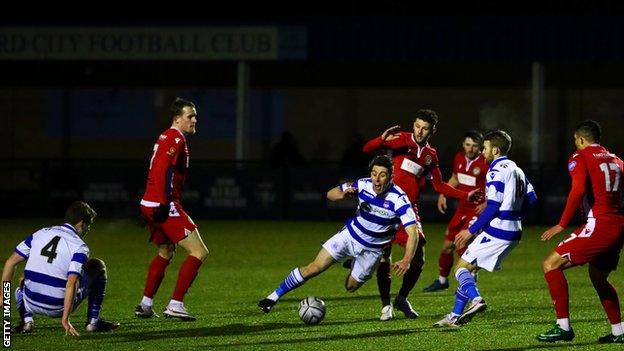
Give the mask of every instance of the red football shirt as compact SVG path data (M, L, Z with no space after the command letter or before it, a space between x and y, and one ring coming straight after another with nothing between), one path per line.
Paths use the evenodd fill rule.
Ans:
M185 180L186 180L189 163L189 152L187 146L185 137L181 131L172 127L161 134L156 141L150 162L145 192L143 198L142 204L149 206L157 206L161 203L175 202L179 202Z
M442 181L442 176L439 168L439 164L436 150L428 144L421 146L417 144L413 136L413 133L401 132L397 139L383 141L380 137L375 138L366 143L363 148L364 152L371 153L381 148L387 148L392 150L392 158L394 166L394 183L404 190L412 204L416 204L421 190L425 184L427 179L431 179L435 190L451 197L458 198L466 198L467 194L460 190L454 188Z
M599 218L606 216L614 216L618 217L622 215L622 209L620 205L620 200L623 186L621 177L624 169L622 160L599 144L592 144L583 149L576 152L569 158L568 169L572 179L572 185L565 208L559 223L562 227L567 226L576 210L581 207L587 217Z
M453 173L457 175L457 179L459 183L457 188L462 191L469 192L476 189L485 189L485 176L489 168L483 155L479 154L476 158L472 160L468 159L463 151L459 151L455 156L453 163ZM460 199L459 208L473 209L485 200L485 199L477 204L467 201L467 199Z

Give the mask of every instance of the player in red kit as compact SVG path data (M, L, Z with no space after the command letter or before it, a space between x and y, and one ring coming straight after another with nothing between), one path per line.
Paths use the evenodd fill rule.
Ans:
M394 126L384 131L382 135L367 142L363 148L364 152L371 153L383 148L392 150L392 157L395 171L394 182L405 191L417 215L417 203L420 191L427 179L431 180L435 190L451 197L473 201L480 197L481 192L475 190L469 193L456 189L444 182L438 164L438 159L436 150L428 144L428 140L435 131L438 120L437 114L431 110L424 109L417 111L413 125L413 133L407 132L399 132L400 126ZM409 318L415 318L419 315L412 307L407 298L421 274L424 263L424 250L425 238L422 236L409 269L404 276L402 286L394 301L394 307L400 310ZM394 318L393 306L390 302L390 267L391 245L385 249L384 255L377 271L377 280L383 307L380 319L384 321ZM399 227L396 236L395 242L404 247L408 237L403 227Z
M453 173L448 182L451 186L467 192L472 190L485 188L485 176L489 167L486 162L481 150L483 139L482 134L476 131L469 131L464 134L462 145L463 150L456 153L453 163ZM449 288L448 278L454 261L453 253L454 249L460 258L466 247L456 248L454 244L455 236L463 229L467 229L471 221L476 219L486 206L485 201L474 203L464 200L460 200L457 208L447 228L441 253L438 260L439 268L439 277L430 285L422 291L427 292L433 292ZM438 210L442 213L446 213L447 205L446 197L440 193L438 200Z
M147 222L151 236L150 241L158 247L158 252L149 267L142 300L135 310L136 317L147 318L155 316L153 309L153 299L164 277L165 271L172 258L177 244L189 253L180 269L172 298L163 313L166 317L173 317L192 322L197 319L187 311L183 303L184 296L194 280L201 264L208 254L208 250L204 244L195 224L182 207L180 200L189 165L189 152L185 137L196 133L197 114L195 104L177 97L170 109L172 116L172 126L160 135L156 141L150 161L145 193L141 202L141 213Z
M545 231L540 240L548 240L565 229L579 206L583 211L587 222L571 234L556 247L544 260L542 266L556 314L557 321L554 328L537 336L537 340L545 342L568 341L574 339L574 332L570 324L568 286L563 270L589 263L589 276L601 302L611 326L611 333L598 339L599 343L624 343L624 329L622 325L618 293L608 280L609 273L616 269L624 239L624 214L620 202L622 194L622 173L624 169L622 160L599 144L601 133L600 125L591 119L580 123L575 129L574 139L577 150L568 160L568 169L572 179L571 188L564 211L558 224Z

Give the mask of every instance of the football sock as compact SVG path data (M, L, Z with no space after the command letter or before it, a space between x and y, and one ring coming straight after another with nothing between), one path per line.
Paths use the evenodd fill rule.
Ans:
M391 298L390 294L391 286L390 262L381 262L378 267L376 272L377 282L379 292L382 303L382 307L390 304Z
M624 334L624 329L622 325L622 323L611 324L612 329L612 333L614 336L618 336Z
M440 277L448 277L450 273L453 263L453 251L449 254L443 252L443 253L440 254L438 261L439 269L439 273ZM445 283L443 282L440 280L441 283Z
M465 307L469 299L468 295L465 294L459 286L456 291L455 298L455 303L452 312L453 315L458 316L462 314Z
M441 284L443 284L447 283L448 279L447 276L440 276L439 275L438 280Z
M144 306L151 307L153 306L153 299L145 296L142 299L140 304Z
M595 288L599 297L604 310L606 312L608 319L612 325L621 323L621 318L619 300L617 292L611 283L608 282L600 288L596 287Z
M563 329L567 331L571 330L570 329L570 327L569 318L558 318L556 321L557 324Z
M474 277L467 268L459 268L456 272L456 278L458 282L459 287L470 300L475 300L481 298L478 290L476 284Z
M557 319L569 318L569 305L568 284L562 269L554 269L544 274L555 310Z
M172 298L172 300L183 301L184 297L186 293L197 276L198 270L202 263L201 260L191 255L189 255L183 263L181 267L179 272L178 277Z
M183 308L183 302L178 300L172 299L169 302L167 307L171 308L180 309L182 306Z
M88 318L98 320L105 293L107 282L107 276L104 274L99 277L91 284L89 288L88 305L88 310L87 312Z
M284 280L274 292L277 296L277 299L273 300L275 301L288 292L295 289L300 286L304 284L306 280L301 274L299 268L295 268L290 272ZM269 296L275 296L274 294Z
M157 291L163 279L165 274L165 270L168 265L170 261L164 258L157 254L150 264L146 281L144 289L144 296L148 298L152 299ZM144 305L150 306L153 304L149 303Z
M419 245L414 256L414 257L410 263L410 267L407 271L403 277L402 285L399 291L399 295L407 298L409 294L412 290L421 275L424 262L423 250L421 245Z

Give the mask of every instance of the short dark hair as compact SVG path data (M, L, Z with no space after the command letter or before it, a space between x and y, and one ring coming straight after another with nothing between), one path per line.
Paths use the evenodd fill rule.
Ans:
M478 144L481 145L483 144L483 134L478 131L474 130L469 130L464 134L462 142L467 138L469 138L471 139Z
M601 134L601 128L598 122L594 120L589 119L581 122L576 126L575 130L575 134L578 134L583 137L589 141L594 142L600 142Z
M174 101L171 105L169 109L170 113L174 116L178 116L182 114L183 112L184 107L190 107L195 108L195 104L192 102L179 97L176 97Z
M67 223L74 225L82 221L86 222L84 224L90 225L93 221L97 215L96 211L91 208L90 205L85 202L81 201L75 201L70 205L66 211L64 220Z
M393 163L390 157L389 157L385 155L378 155L373 158L369 164L368 171L369 169L369 173L373 171L372 170L374 166L379 166L384 167L389 170L388 171L389 175L393 175Z
M437 115L435 111L428 109L421 109L416 112L415 119L420 119L424 121L429 123L431 126L435 128L439 120Z
M512 139L510 135L506 132L502 130L495 130L487 133L484 137L483 141L490 141L492 147L498 147L502 155L507 155L511 148L512 144Z

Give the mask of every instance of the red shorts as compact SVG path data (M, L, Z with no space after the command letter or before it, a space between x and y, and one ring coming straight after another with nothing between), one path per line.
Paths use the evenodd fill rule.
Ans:
M621 220L603 219L597 219L589 218L587 223L576 230L560 243L555 249L557 253L566 258L575 265L582 265L586 263L590 263L596 267L604 271L608 271L615 270L617 266L621 249L624 242L624 224Z
M151 234L150 241L156 245L175 244L184 239L192 232L198 228L184 210L180 204L173 203L169 216L165 222L161 223L154 222L153 215L156 207L148 207L141 205L141 213L143 217L147 222L148 228Z
M464 209L458 208L448 224L446 232L444 238L448 241L453 242L457 234L462 230L468 228L470 223L476 216L474 208Z

